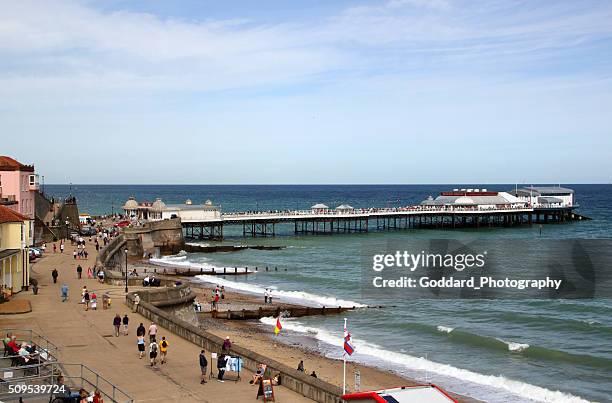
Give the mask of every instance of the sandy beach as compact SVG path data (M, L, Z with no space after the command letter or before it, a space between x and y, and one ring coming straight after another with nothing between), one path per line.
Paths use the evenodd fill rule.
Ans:
M252 350L292 367L297 367L300 360L304 361L305 372L310 373L314 370L320 379L338 386L342 387L343 377L342 361L326 357L319 352L317 339L303 335L289 334L288 330L282 330L279 336L274 335L274 327L257 321L249 320L233 320L200 318L200 326L210 332L221 337L229 336L231 340ZM393 372L349 361L347 363L347 391L355 391L354 375L356 371L360 372L361 385L360 390L372 390L413 385L422 383L399 375ZM268 307L273 306L282 308L296 305L280 301L276 299L272 304L264 305L262 296L238 292L225 288L225 298L220 302L219 310L227 310L238 311L242 309L255 310L259 307ZM182 277L179 281L190 282L193 291L198 295L197 299L202 303L204 311L210 311L209 301L215 286L214 284L197 282L188 277ZM460 402L477 402L471 398L449 393ZM139 262L138 267L149 266L144 262ZM343 317L338 315L339 321Z

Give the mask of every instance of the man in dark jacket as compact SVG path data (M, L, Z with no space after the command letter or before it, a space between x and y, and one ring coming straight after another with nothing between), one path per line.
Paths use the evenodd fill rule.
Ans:
M57 283L58 273L57 269L54 268L51 274L53 279L53 282L54 284Z
M81 265L78 265L76 269L78 277L78 279L81 279L82 275L82 269Z
M205 350L201 350L201 352L199 355L199 363L201 371L201 382L199 383L203 384L207 383L206 379L207 371L207 367L208 363L205 354Z

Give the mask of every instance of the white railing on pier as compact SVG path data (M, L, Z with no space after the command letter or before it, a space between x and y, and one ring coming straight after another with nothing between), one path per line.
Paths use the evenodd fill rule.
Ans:
M359 218L394 215L406 215L426 213L445 213L466 212L470 213L485 212L489 213L504 212L529 212L533 211L533 207L526 205L486 206L422 206L418 205L414 206L387 208L373 208L344 210L324 209L291 210L255 211L235 212L221 213L221 220L226 221L234 220L271 219L288 219L334 217L342 218L349 217Z

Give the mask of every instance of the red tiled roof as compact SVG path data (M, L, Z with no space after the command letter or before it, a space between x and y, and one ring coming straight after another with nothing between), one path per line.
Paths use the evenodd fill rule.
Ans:
M30 218L25 216L10 209L4 206L0 205L0 224L4 223L15 222L22 222L20 221L30 220Z
M34 172L34 165L24 165L12 158L7 156L0 156L0 171L17 171L15 170Z

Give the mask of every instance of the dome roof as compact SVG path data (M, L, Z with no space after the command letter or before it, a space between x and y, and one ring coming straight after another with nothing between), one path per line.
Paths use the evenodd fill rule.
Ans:
M336 210L353 210L355 209L351 206L347 204L342 204L338 206L337 205Z
M155 202L154 201L151 207L153 211L161 211L165 209L166 208L166 204L160 199L162 198L157 198Z
M212 206L212 202L209 198L208 200L206 200L204 204L208 206Z
M314 205L310 208L313 209L328 209L330 208L326 205L321 203L319 203Z
M133 210L138 208L139 207L137 202L134 197L130 197L123 206L124 210Z
M476 204L473 199L467 196L461 196L455 200L454 204L461 205L467 205Z

